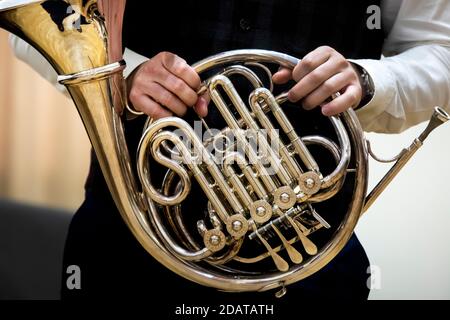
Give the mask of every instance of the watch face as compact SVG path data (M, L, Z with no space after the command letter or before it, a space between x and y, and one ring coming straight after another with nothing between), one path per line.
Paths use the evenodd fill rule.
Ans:
M358 106L354 108L356 110L363 107L369 103L372 99L374 95L375 91L375 89L372 78L369 74L366 69L365 69L361 66L357 64L353 64L358 72L359 73L360 81L363 93L363 96Z
M367 70L361 67L361 76L363 80L363 84L365 91L367 95L371 95L373 96L375 90L372 78L367 71Z

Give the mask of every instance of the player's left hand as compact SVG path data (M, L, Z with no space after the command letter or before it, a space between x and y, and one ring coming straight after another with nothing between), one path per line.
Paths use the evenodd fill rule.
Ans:
M359 73L347 59L331 47L320 47L306 55L297 65L293 70L282 68L272 76L274 83L279 84L285 83L292 79L297 83L289 90L288 99L292 102L296 102L301 101L304 108L309 110L318 106L321 106L323 114L327 116L335 115L348 109L358 106L361 101L363 92ZM335 99L330 101L329 98L338 91L341 95Z

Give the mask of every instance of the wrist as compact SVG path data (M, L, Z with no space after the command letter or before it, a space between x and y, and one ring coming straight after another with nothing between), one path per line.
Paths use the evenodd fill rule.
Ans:
M134 77L145 62L144 62L139 65L133 69L133 70L125 79L126 91L125 89L126 95L126 103L125 107L126 111L126 118L127 120L131 120L140 116L144 114L143 112L136 110L133 104L130 99L130 93L132 88L134 84Z
M359 104L359 105L354 108L356 110L361 108L368 104L372 99L374 97L375 89L374 83L372 78L365 68L357 64L353 63L351 63L358 75L360 84L362 89L362 93L361 100Z

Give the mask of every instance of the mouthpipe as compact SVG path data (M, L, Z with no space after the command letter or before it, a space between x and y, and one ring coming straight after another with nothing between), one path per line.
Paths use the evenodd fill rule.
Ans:
M386 174L379 182L370 193L366 198L364 207L361 214L365 213L390 183L396 177L399 172L406 164L423 144L423 143L432 131L444 123L450 120L450 115L440 107L435 107L434 111L428 124L428 125L418 138L416 138L410 146L402 151L401 155L396 162Z
M440 107L435 107L431 118L428 124L428 125L422 133L418 138L419 141L424 142L432 131L441 125L449 120L450 120L450 116L445 110Z

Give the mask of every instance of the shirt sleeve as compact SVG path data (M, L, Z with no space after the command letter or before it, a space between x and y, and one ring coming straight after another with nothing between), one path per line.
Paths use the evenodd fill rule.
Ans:
M394 24L386 39L381 60L351 60L367 70L375 85L375 91L373 99L366 105L356 111L364 130L369 131L389 133L397 133L428 119L433 111L434 106L438 105L450 111L450 1L446 0L404 0L401 6Z
M57 88L61 92L68 95L68 93L64 86L59 84L57 80L58 75L47 60L34 48L17 36L11 34L9 38L10 45L12 48L16 57L29 65L45 79ZM133 51L126 48L124 52L124 60L128 63L124 73L125 78L137 67L142 63L149 59Z

